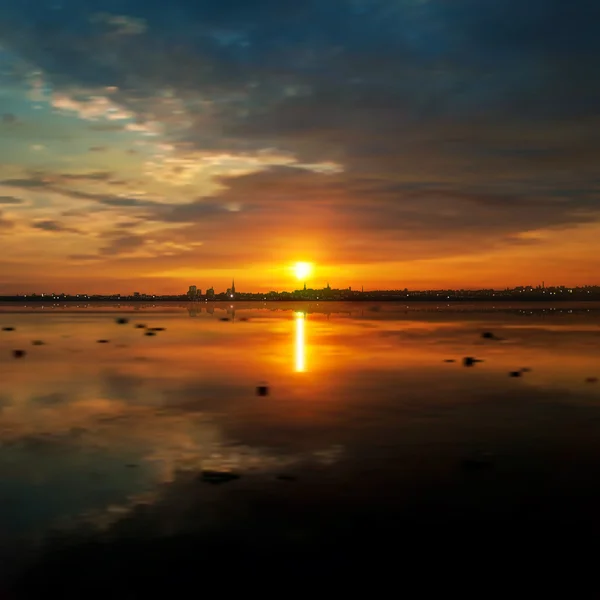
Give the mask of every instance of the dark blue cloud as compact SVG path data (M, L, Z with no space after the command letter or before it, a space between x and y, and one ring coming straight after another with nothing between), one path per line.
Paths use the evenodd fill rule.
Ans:
M599 87L592 75L600 50L595 22L599 9L587 1L535 0L526 3L514 0L353 1L349 0L308 1L297 5L271 0L240 0L225 2L175 0L170 3L127 0L118 2L66 0L61 3L13 3L0 9L2 35L18 50L25 52L60 81L71 78L87 83L115 84L138 91L160 84L186 89L229 90L255 82L268 88L254 93L257 100L270 92L269 86L303 84L315 87L334 84L352 95L359 80L368 89L405 100L402 105L417 113L433 114L483 112L478 104L485 103L486 111L516 110L565 114L591 110L599 97ZM103 20L93 19L98 14L124 15L147 22L147 33L114 39L114 32Z

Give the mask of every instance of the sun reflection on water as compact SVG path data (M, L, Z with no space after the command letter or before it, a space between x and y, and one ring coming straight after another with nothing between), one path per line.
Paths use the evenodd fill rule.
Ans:
M305 315L301 312L297 312L295 315L295 372L305 372Z

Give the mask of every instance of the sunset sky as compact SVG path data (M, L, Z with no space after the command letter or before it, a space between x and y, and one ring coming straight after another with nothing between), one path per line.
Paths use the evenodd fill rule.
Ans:
M496 287L538 283L575 285L600 282L600 42L597 3L585 0L172 0L9 0L0 3L0 292L184 293L190 284L223 290L235 276L238 291L284 290L299 286L289 266L299 260L315 264L311 286L367 288Z

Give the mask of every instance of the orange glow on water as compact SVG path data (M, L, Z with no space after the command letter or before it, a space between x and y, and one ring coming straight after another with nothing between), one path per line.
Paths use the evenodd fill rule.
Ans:
M299 312L295 314L295 372L304 372L306 367L305 362L305 314Z

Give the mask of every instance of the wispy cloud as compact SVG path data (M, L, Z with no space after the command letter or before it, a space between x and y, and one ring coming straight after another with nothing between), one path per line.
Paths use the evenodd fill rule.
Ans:
M107 13L97 13L91 16L90 21L93 23L97 23L105 25L115 34L122 35L139 35L145 33L147 26L144 19L136 18L130 16L109 14Z
M0 204L3 205L18 205L23 204L23 200L16 198L12 196L0 196Z
M32 227L43 231L57 233L81 233L78 229L71 227L57 221L53 220L43 220L32 223Z

